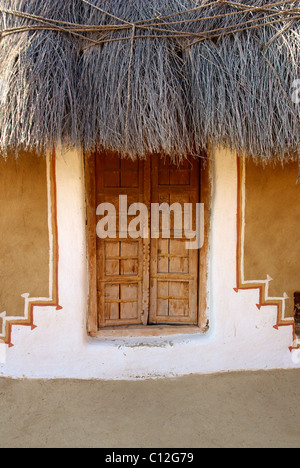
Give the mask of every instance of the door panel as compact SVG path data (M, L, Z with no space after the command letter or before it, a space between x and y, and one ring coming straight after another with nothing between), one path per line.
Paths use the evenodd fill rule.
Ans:
M144 244L143 239L132 239L119 230L119 195L126 195L128 206L135 202L144 202L144 163L139 161L134 162L120 159L117 154L105 152L97 155L96 160L96 205L103 203L111 203L116 208L116 239L109 238L105 239L97 238L97 267L98 315L99 326L134 325L145 323L144 312L145 308L144 301L145 278L143 267L145 260ZM133 217L128 215L127 228ZM98 217L97 222L102 218Z
M172 164L169 159L160 159L157 155L152 161L152 203L159 203L178 204L175 211L171 211L170 225L166 231L160 215L159 239L151 239L150 306L149 323L155 324L159 323L174 324L197 324L198 314L198 278L199 256L198 250L186 250L187 237L185 238L183 212L185 203L191 203L196 211L196 204L199 200L199 175L200 170L198 161L185 161L179 166ZM164 236L170 228L170 238L165 240ZM196 229L195 221L190 228ZM177 223L181 218L181 225ZM177 224L173 224L176 219Z

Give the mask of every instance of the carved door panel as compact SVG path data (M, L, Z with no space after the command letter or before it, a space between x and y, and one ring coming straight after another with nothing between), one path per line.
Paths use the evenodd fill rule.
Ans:
M198 161L185 161L178 166L171 163L169 159L164 160L157 157L152 159L152 203L167 203L170 207L174 206L175 211L171 210L170 223L165 233L165 227L160 216L158 239L151 238L150 305L150 323L185 324L197 324L198 312L198 284L199 250L187 250L186 244L190 239L185 236L190 234L188 229L184 230L184 205L188 203L193 207L193 212L196 213L196 205L199 201L199 176L200 170ZM193 215L190 227L195 231L196 227L194 223L195 216ZM170 238L164 238L166 234ZM168 231L170 227L170 237Z
M116 216L111 225L116 226L115 239L112 231L106 239L97 238L97 284L98 306L98 321L100 327L109 326L147 324L148 295L143 292L149 288L147 273L149 262L144 239L131 239L129 227L133 217L124 212L130 204L145 201L144 190L145 163L141 161L134 162L129 160L120 159L118 155L105 152L96 156L96 204L111 203L116 208ZM119 203L121 194L127 197L125 205ZM127 220L126 225L120 227L120 215Z

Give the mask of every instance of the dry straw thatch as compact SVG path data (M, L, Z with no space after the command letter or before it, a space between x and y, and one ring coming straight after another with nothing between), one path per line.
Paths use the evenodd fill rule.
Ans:
M299 1L226 0L0 0L0 25L2 33L0 52L0 150L4 152L11 147L41 150L63 141L67 145L84 145L87 150L100 146L134 157L143 157L150 152L163 152L177 159L187 153L198 154L199 150L209 144L223 145L264 160L289 157L299 155L299 103L293 96L296 80L300 80L300 14Z

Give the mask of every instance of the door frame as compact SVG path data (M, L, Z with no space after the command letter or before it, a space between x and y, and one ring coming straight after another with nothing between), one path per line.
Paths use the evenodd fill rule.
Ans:
M208 330L208 271L210 227L211 199L211 177L210 173L211 166L210 161L206 154L202 153L200 159L200 202L204 204L204 217L205 221L204 238L204 244L200 251L199 270L198 325L184 325L180 326L174 325L165 325L125 326L111 327L99 329L98 320L97 279L96 236L96 170L95 157L100 151L84 152L85 193L86 199L86 228L87 250L88 272L88 304L87 331L90 336L130 336L181 333L194 333Z

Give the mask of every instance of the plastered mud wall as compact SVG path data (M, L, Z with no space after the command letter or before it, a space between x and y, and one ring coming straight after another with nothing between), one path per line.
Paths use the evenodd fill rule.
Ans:
M32 308L35 303L42 303L54 299L53 295L55 258L55 243L52 237L54 215L51 202L53 195L53 188L54 184L50 161L48 157L26 152L21 152L17 155L11 152L6 158L0 157L0 260L0 340L11 346L11 327L15 324L29 325L33 328L35 327L32 315Z
M300 217L300 184L296 184L299 167L297 163L290 162L283 165L277 164L263 167L248 159L245 164L245 223L244 256L245 280L264 280L269 276L268 289L268 296L274 298L285 297L284 318L294 317L294 293L300 291L300 277L299 273L300 249L299 221Z
M1 192L4 220L11 210L11 221L17 215L15 227L24 222L22 214L28 209L32 222L26 229L26 236L18 234L19 250L15 253L15 234L13 228L5 238L6 245L1 251L10 275L0 265L0 275L6 282L10 302L4 303L6 295L2 286L0 297L3 312L10 305L21 316L10 329L9 338L0 348L0 375L18 378L66 378L115 380L169 377L195 373L208 373L238 370L286 368L298 367L300 363L299 354L295 355L293 322L290 317L283 327L279 327L277 302L272 301L267 308L262 302L261 284L268 293L272 282L266 278L272 274L274 294L279 294L279 304L285 303L284 294L296 287L297 268L291 254L285 253L278 259L278 250L283 244L281 234L286 229L286 253L298 243L297 234L292 238L287 235L298 228L291 213L298 201L295 183L298 171L291 167L285 179L268 169L265 173L253 166L240 174L236 155L224 149L213 151L211 173L212 189L211 230L209 237L208 288L207 298L209 329L206 333L180 334L170 336L109 338L91 338L87 333L88 299L88 269L86 235L86 204L83 157L82 151L62 151L57 149L55 170L51 175L49 159L29 162L26 158L17 169L12 161L10 170L1 162L1 177L5 188ZM279 199L288 182L295 197L293 203L287 199L290 212L274 222L273 215L262 227L257 218L264 219L265 211L257 212L257 208L267 207L268 192L273 186L270 179L278 178L275 196ZM18 185L19 199L23 199L25 187L27 200L20 210L13 203L8 211L6 201ZM23 306L17 307L17 302L23 293L31 295L21 301L36 305L33 314L26 319ZM29 255L21 270L17 269L18 259L26 251ZM284 285L279 277L280 268L284 268L289 279ZM274 202L273 213L277 219L279 215ZM288 254L289 262L283 267L283 261ZM256 180L266 174L266 180ZM268 243L265 238L266 233L270 233Z

